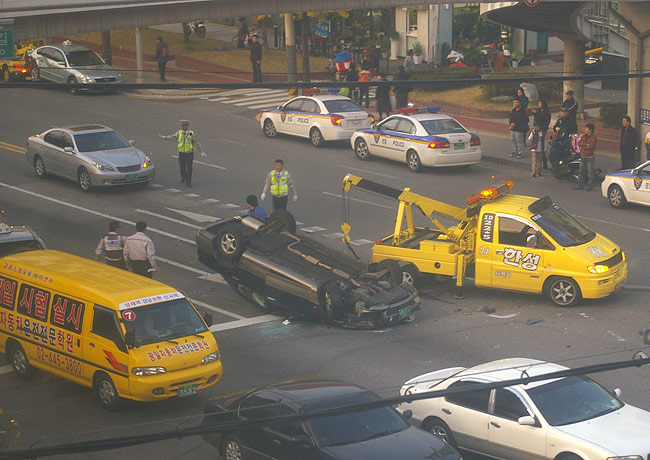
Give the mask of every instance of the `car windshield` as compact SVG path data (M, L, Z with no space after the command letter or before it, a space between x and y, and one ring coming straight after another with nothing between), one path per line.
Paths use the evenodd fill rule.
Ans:
M94 51L90 50L83 50L79 51L75 51L65 52L68 62L71 67L80 67L100 65L104 64L104 62Z
M22 252L44 249L40 243L36 240L23 240L25 241L20 241L0 242L0 257L4 257L10 255Z
M103 131L91 133L75 135L75 139L79 152L90 152L112 150L126 148L130 147L130 144L122 137L114 131Z
M392 408L386 407L379 408L327 417L309 419L308 423L319 445L323 447L355 443L388 435L405 430L409 426ZM378 398L371 394L356 394L349 402L360 403L374 401ZM346 404L339 401L337 403Z
M435 119L433 120L420 120L421 125L423 126L429 135L451 134L460 133L465 133L467 132L456 120L452 119Z
M586 243L594 239L596 234L584 225L556 205L552 205L532 217L532 220L540 227L556 242L563 247L576 246Z
M190 335L195 335L208 332L204 322L197 312L186 299L182 298L150 305L137 307L130 310L122 310L121 315L127 332L134 331L137 346L145 344L160 342ZM125 315L126 311L133 312Z
M528 390L526 391L548 423L553 426L561 426L586 421L601 416L619 409L625 404L593 380L579 376L574 376L554 381Z
M362 107L350 100L340 99L342 100L335 100L323 101L324 104L328 112L329 113L352 112L363 111Z

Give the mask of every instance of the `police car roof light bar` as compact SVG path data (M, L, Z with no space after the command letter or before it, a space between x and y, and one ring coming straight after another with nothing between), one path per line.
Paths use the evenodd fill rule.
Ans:
M328 88L327 91L328 94L339 94L340 92L340 88Z
M438 113L442 107L438 106L428 106L420 108L413 106L404 107L400 108L400 113L404 114L423 113Z
M313 95L318 94L320 93L320 89L316 88L306 88L302 90L302 94L305 95Z

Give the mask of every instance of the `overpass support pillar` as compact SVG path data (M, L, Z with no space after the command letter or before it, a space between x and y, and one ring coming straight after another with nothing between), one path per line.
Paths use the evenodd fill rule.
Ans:
M136 26L135 31L136 53L136 68L137 72L136 75L137 83L144 83L144 55L143 50L142 29Z
M564 76L571 76L580 75L584 74L584 42L580 40L571 38L564 38ZM564 80L563 93L569 90L573 90L575 99L578 103L578 119L584 119L584 81L580 80Z
M285 40L287 65L288 82L297 82L297 71L296 48L295 31L294 24L293 13L284 13Z
M106 62L110 65L112 65L112 54L110 36L111 31L107 30L102 32L102 56Z

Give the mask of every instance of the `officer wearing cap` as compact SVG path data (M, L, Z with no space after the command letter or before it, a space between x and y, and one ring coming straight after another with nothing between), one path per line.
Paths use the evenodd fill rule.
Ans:
M122 269L127 269L123 255L124 245L127 237L120 235L120 223L116 221L112 221L108 223L109 233L102 237L95 250L96 258L98 261L103 256L107 264Z
M189 120L180 120L181 129L170 135L166 135L158 134L163 139L173 141L177 141L179 166L180 166L181 183L185 183L187 187L192 187L191 183L193 167L194 151L198 149L203 159L207 156L198 140L196 133L189 129Z
M578 104L574 96L574 92L571 90L567 90L565 94L566 98L563 102L561 106L561 111L567 111L567 129L569 134L578 133L577 120Z

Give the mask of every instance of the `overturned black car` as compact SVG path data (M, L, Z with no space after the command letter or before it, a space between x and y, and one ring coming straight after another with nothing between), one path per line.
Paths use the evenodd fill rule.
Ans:
M200 262L219 273L238 294L250 302L266 309L277 307L288 310L294 314L332 322L344 327L369 329L414 320L413 312L419 308L420 299L414 288L407 284L398 284L396 275L387 269L379 270L372 265L368 267L345 254L333 250L308 237L296 234L296 222L288 211L277 211L264 221L251 216L238 217L209 225L199 231L196 240Z

